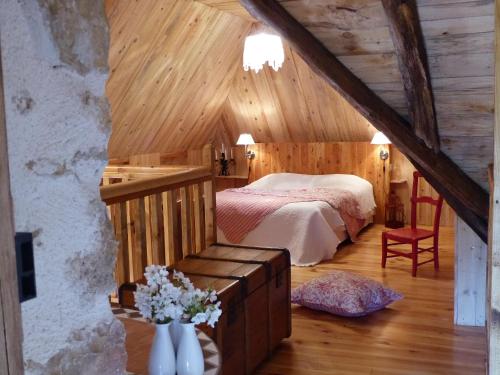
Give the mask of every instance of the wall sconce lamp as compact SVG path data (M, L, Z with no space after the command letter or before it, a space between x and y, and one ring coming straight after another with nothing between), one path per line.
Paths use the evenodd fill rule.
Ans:
M383 172L385 173L386 169L385 165L386 161L389 157L389 153L387 149L385 149L384 145L388 145L392 143L391 142L382 132L378 131L377 131L372 139L371 144L378 145L382 146L381 147L381 148L379 156L382 161L383 159Z
M391 144L391 142L382 132L378 131L374 136L372 139L371 144L378 145L382 145L380 152L380 159L385 161L386 160L387 160L389 156L389 152L383 146L383 145L387 145Z
M248 150L248 145L252 145L255 144L255 143L251 134L247 133L241 133L239 137L236 144L239 145L244 145L245 147L245 155L247 159L251 159L255 158L255 154L252 150Z

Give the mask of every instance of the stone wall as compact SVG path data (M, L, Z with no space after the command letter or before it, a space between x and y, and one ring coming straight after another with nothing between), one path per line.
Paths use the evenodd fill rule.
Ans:
M112 315L107 296L114 286L112 272L115 260L116 247L105 209L98 192L99 180L107 158L107 145L110 134L109 112L104 90L107 74L108 32L102 0L2 0L0 4L1 44L4 75L9 156L16 231L28 231L34 234L36 277L38 297L22 304L25 367L28 374L122 374L126 360L123 326Z

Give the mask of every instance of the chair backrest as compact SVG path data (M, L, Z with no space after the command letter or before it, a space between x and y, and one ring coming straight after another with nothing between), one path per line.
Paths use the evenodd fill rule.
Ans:
M418 196L418 188L419 178L424 178L417 170L413 174L413 184L411 200L411 228L415 229L417 225L417 204L424 203L429 204L436 207L435 212L433 226L433 231L436 236L439 232L439 229L441 213L443 202L443 198L440 194L436 200L430 196Z

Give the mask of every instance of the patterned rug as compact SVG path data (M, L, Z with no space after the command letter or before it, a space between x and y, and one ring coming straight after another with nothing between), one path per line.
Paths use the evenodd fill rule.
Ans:
M197 330L199 340L202 348L205 361L205 375L215 375L219 374L220 364L220 357L218 349L214 342L206 334L199 330ZM137 310L129 309L112 304L112 310L114 315L120 319L131 319L142 322L147 323L147 320L144 319ZM145 374L139 374L127 373L127 375L147 375Z
M138 311L134 309L123 308L117 305L112 305L112 311L114 315L118 318L123 319L132 319L138 321L145 322L146 324L147 320L143 318L142 317Z

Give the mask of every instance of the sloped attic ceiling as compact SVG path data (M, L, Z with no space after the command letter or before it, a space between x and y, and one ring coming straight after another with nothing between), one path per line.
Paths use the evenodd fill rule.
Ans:
M494 0L473 1L453 0L417 0L419 14L425 41L434 94L439 132L443 151L458 165L477 182L487 189L487 165L493 161L493 120L494 98L493 86L494 80ZM389 104L403 115L407 114L406 102L396 57L381 0L325 0L309 1L299 0L295 1L280 1L287 11L310 31L356 75Z
M111 105L113 130L109 146L110 157L122 157L137 154L159 152L172 152L202 145L212 136L242 54L243 41L251 26L250 22L234 15L191 1L149 0L130 1L108 0L106 6L111 33L109 64L110 76L107 86L107 94Z
M242 69L238 69L222 113L221 123L234 141L240 133L250 132L257 142L267 143L276 142L316 142L339 141L370 141L376 131L374 127L322 79L315 74L297 53L285 44L286 59L281 69L276 73L270 68L256 74L252 71L246 72Z
M250 33L253 20L238 3L218 2L222 10L189 0L141 0L132 2L113 0L107 0L106 6L111 29L110 74L107 90L112 112L113 132L109 147L110 157L117 158L137 154L158 152L167 153L198 147L213 140L234 144L240 132L252 132L257 142L308 141L369 141L375 130L357 111L310 69L298 55L286 47L286 61L283 69L278 72L266 69L258 74L244 71L242 67L243 39ZM219 0L204 0L212 5Z
M434 95L442 151L484 188L488 188L487 167L493 158L493 120L494 98L493 86L494 80L493 64L494 60L494 0L416 0L425 41ZM319 40L344 64L379 96L401 114L407 117L407 106L397 60L386 17L381 0L278 0L281 5ZM199 0L220 8L233 11L239 6L239 0Z
M284 74L284 78L270 72L256 76L243 72L241 66L243 38L250 31L252 18L236 0L214 0L182 1L180 9L178 2L173 0L124 2L107 0L112 34L110 62L112 71L108 91L112 108L114 132L110 143L110 156L115 157L148 152L167 152L198 146L217 136L232 139L241 131L250 129L260 142L291 140L368 140L372 131L364 120L340 128L335 126L354 117L352 107L312 72L303 72L304 62L293 52L287 56L287 62L294 61L296 74ZM480 185L487 190L487 166L493 155L493 0L417 0L426 45L433 88L442 150ZM406 102L397 61L383 8L380 0L280 0L281 4L375 92L402 115L407 115ZM318 80L301 90L294 89L298 75L302 81L309 74ZM211 44L194 38L207 37L206 32L212 33ZM314 131L299 133L310 120ZM330 96L335 99L319 105L318 101ZM269 106L281 111L268 116ZM294 102L294 97L301 96L305 101ZM340 130L325 134L325 129L332 132L332 125ZM208 64L214 61L217 71ZM178 51L171 45L184 47ZM290 110L300 112L291 116ZM275 127L283 123L285 128ZM191 68L187 73L185 64ZM153 84L155 78L161 83Z

